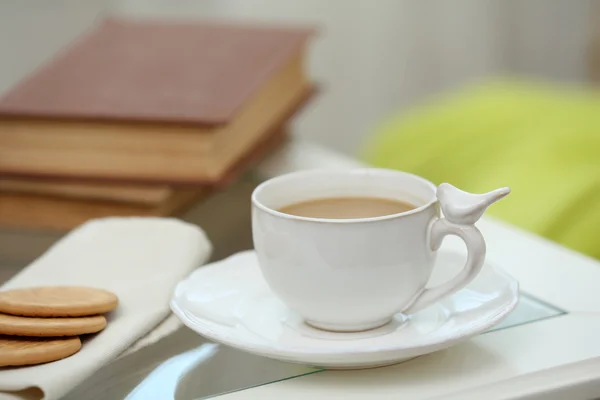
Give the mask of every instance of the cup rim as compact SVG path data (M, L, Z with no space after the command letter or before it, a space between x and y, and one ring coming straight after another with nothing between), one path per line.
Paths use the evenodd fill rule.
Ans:
M261 183L254 189L251 195L251 199L252 205L267 213L280 218L292 220L317 223L340 224L365 223L382 221L405 217L422 212L433 205L437 203L436 185L424 178L414 174L402 171L382 168L373 168L365 167L363 168L339 169L314 169L297 171L276 176ZM432 198L427 202L420 206L405 212L374 217L341 219L297 216L281 212L266 206L259 201L257 197L264 188L275 183L294 178L303 175L307 176L325 173L364 173L366 172L393 175L404 175L420 181L428 186L432 189Z

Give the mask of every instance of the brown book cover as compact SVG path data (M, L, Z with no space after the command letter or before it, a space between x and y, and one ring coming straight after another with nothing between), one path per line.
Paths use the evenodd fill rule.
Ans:
M139 182L155 184L221 184L245 169L243 162L274 130L286 123L312 95L314 89L304 71L304 45L311 31L296 29L268 28L202 23L149 22L110 20L103 23L7 94L0 102L0 176L115 182Z
M0 116L89 119L186 123L207 125L228 123L259 88L295 54L302 50L312 31L303 29L269 28L216 23L183 23L108 19L59 54L54 59L9 91L0 101Z

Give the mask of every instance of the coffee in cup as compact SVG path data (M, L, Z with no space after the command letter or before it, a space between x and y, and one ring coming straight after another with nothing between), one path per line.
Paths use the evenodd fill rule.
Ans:
M397 200L372 197L332 197L330 198L322 198L305 201L285 206L277 210L283 213L303 217L307 217L333 219L345 219L368 218L402 213L415 208L415 206L409 203Z

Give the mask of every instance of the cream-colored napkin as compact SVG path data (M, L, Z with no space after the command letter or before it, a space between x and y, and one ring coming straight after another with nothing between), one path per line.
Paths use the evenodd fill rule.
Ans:
M210 255L212 247L204 232L198 227L175 219L157 218L108 218L88 222L70 233L52 247L44 254L3 286L2 290L21 287L56 285L82 285L103 288L113 292L119 297L119 307L109 315L107 328L96 335L84 340L83 348L76 354L63 360L35 366L18 368L0 368L0 399L18 399L41 398L49 400L58 399L106 363L120 355L159 324L170 314L169 303L174 286L194 269L206 262Z

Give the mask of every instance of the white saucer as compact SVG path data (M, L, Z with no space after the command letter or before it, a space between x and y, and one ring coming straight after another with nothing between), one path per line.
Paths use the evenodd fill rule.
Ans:
M216 263L198 269L178 285L171 301L171 308L186 326L207 338L244 351L275 359L326 368L345 369L374 367L392 364L449 347L484 331L497 324L514 309L518 301L518 283L499 268L486 262L480 275L464 289L447 299L409 317L398 314L391 323L375 330L353 333L338 333L322 331L304 324L299 316L290 310L272 294L262 277L254 251L246 251ZM464 265L464 255L447 252L439 252L432 284L445 281Z

